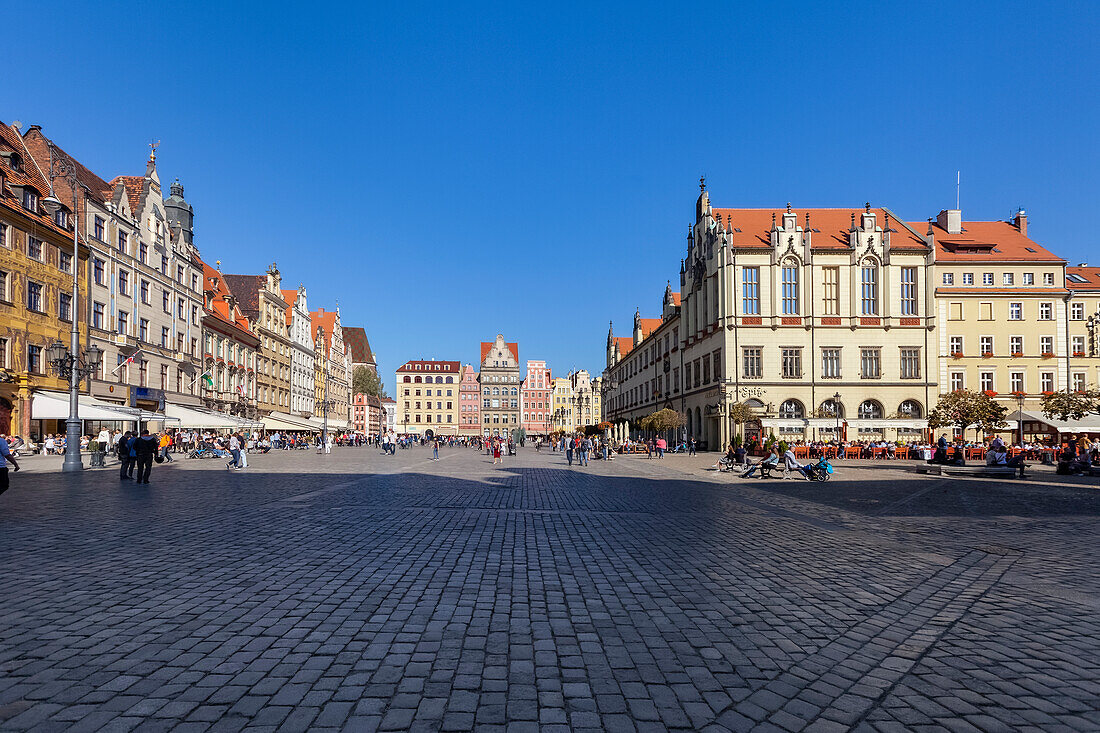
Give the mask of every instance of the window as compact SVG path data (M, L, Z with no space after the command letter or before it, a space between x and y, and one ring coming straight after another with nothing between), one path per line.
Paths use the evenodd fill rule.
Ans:
M785 315L797 315L799 312L799 276L798 267L793 264L787 264L782 267L782 313Z
M36 312L41 312L42 302L42 297L43 285L32 281L28 281L27 286L27 309Z
M181 285L184 281L184 269L182 265L177 265L177 280Z
M783 419L800 419L804 417L804 410L802 405L798 400L791 399L783 402L780 407L779 412L779 417Z
M1010 272L1004 272L1002 278L1002 284L1005 286L1010 286L1014 285L1014 274Z
M43 258L43 245L42 241L35 237L28 235L27 240L27 256L33 259L41 261Z
M1046 392L1054 392L1054 376L1052 372L1043 372L1040 376L1040 381L1041 391Z
M1053 320L1053 304L1049 302L1045 302L1039 304L1039 320Z
M711 362L709 358L703 357L702 361L703 365L703 384L709 384L711 381Z
M826 267L822 269L824 298L823 305L823 314L829 316L835 316L840 315L840 311L839 307L840 299L839 287L840 271L840 267Z
M901 314L904 316L912 316L917 314L916 267L902 267L900 271L901 279Z
M760 311L759 306L759 267L745 267L742 272L743 292L743 313L747 315L758 315Z
M142 241L139 245L139 261L143 264L147 264L148 258L148 245Z
M105 304L97 302L93 303L92 320L92 327L99 329L103 329Z
M1033 285L1034 283L1034 273L1028 272L1022 274L1022 284L1026 286Z
M980 387L981 391L994 391L994 372L984 371L980 373Z
M100 241L104 241L105 220L101 217L95 215L93 222L93 237Z
M139 386L143 387L147 386L148 362L143 357L138 361L139 373Z
M957 321L963 320L963 304L960 302L950 302L949 307L948 320Z
M944 272L942 275L942 284L950 286L954 284L954 274L949 272Z
M1071 389L1075 392L1085 392L1085 374L1080 372L1072 373L1072 382Z
M128 312L120 310L118 312L117 333L124 335L128 333Z
M921 368L920 349L912 347L905 347L900 349L900 378L905 379L919 379L921 376Z
M169 345L170 335L170 331L168 327L162 327L161 334L161 346L167 348Z
M62 292L63 293L59 293L58 308L58 316L60 320L68 322L72 320L72 299L70 294Z
M68 212L64 209L58 208L54 214L54 221L57 226L64 229L68 227Z
M7 302L9 301L8 294L8 284L9 280L7 271L0 271L0 301Z
M993 320L993 306L991 302L981 302L979 305L979 313L978 320Z
M166 275L168 268L168 257L164 255L161 256L160 272Z
M1022 303L1018 302L1013 302L1009 304L1009 320L1022 320Z
M838 348L822 348L822 359L821 374L822 378L837 379L841 377L840 366L841 365L840 358L841 350Z
M994 283L994 274L989 272L982 274L982 286L992 286Z
M1010 372L1010 379L1011 391L1014 393L1022 393L1025 391L1024 386L1024 374L1021 372Z
M782 377L786 379L800 379L802 375L801 362L801 348L781 348Z
M860 419L880 419L884 417L884 412L880 403L874 400L867 400L860 404L858 411L858 415Z
M120 269L118 277L118 287L120 295L128 295L128 272Z
M177 299L177 317L182 320L185 319L185 305L183 299Z
M1040 352L1042 355L1053 354L1053 337L1049 336L1040 336Z
M118 235L118 239L117 246L119 251L123 253L128 253L128 235L125 231L120 231Z
M98 285L104 285L104 272L105 264L104 260L97 258L93 259L93 276L94 282Z
M38 193L26 186L23 190L23 208L29 211L37 213L39 197Z
M762 349L759 347L743 347L743 378L755 379L762 378Z
M881 362L880 358L881 350L876 347L874 348L865 348L861 349L861 370L862 378L881 378Z
M993 354L993 337L989 336L981 336L979 340L980 342L980 354L984 356Z
M162 291L162 306L164 313L169 314L171 313L170 302L170 295L168 291Z
M5 338L0 338L0 368L6 368L9 366L8 353L9 355L8 340Z
M1010 336L1010 353L1013 355L1023 355L1023 336Z
M61 271L66 272L71 272L72 264L72 255L64 251L59 251L58 266Z
M1054 286L1054 274L1050 272L1044 272L1043 275L1043 284L1046 286Z
M1071 351L1074 356L1083 356L1085 349L1085 341L1084 336L1073 336L1071 340Z
M146 280L142 280L140 284L140 289L141 301L145 304L149 304L150 283Z
M861 269L861 314L873 316L878 314L878 294L877 265L870 263L865 263Z
M1070 308L1070 320L1084 320L1084 303L1080 302L1072 302Z
M141 342L148 342L148 331L149 321L142 317L139 321L139 332L138 336Z
M950 387L953 392L965 389L965 372L952 372L950 376Z
M42 360L41 347L36 345L28 345L27 354L27 371L32 374L43 374L43 365Z
M962 278L962 285L974 285L974 278L973 273L967 273L963 273Z

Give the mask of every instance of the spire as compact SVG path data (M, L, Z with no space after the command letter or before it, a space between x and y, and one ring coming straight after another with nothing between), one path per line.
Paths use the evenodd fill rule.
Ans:
M156 151L160 144L160 140L155 140L148 143L151 150L147 165L146 178L150 178L160 184L159 177L156 170Z

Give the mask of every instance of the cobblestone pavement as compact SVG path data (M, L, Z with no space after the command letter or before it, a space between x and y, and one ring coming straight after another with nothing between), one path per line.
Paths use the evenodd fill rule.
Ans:
M365 448L252 456L250 469L230 473L215 459L156 466L149 488L118 481L115 470L87 471L72 481L32 458L0 504L0 730L669 730L1100 730L1100 494L1094 481L1064 481L1046 472L1021 483L916 476L899 465L841 465L832 482L745 481L707 470L715 456L621 459L570 469L559 454L526 450L501 467L469 450L403 451L390 458Z

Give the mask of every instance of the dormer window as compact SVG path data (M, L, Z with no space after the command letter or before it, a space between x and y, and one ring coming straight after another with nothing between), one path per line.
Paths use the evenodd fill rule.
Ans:
M7 158L8 164L11 169L16 172L23 172L23 164L21 156L14 151L9 153L2 153L3 157Z
M22 204L24 209L28 211L37 213L39 198L38 194L34 189L27 187L23 187L23 199Z
M68 213L66 210L59 208L54 215L54 221L57 226L63 228L68 228Z

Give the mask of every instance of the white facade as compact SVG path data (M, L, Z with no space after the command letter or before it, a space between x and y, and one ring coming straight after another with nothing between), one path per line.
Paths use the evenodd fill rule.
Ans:
M311 322L307 299L307 291L304 285L300 285L296 291L283 291L284 297L292 307L288 309L289 317L289 334L292 345L291 403L290 410L293 414L308 417L314 415L315 385L314 343L311 334Z

